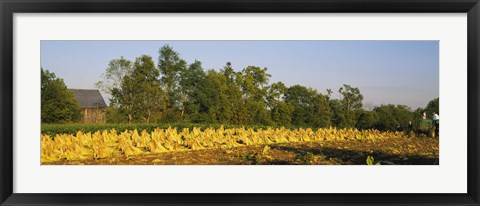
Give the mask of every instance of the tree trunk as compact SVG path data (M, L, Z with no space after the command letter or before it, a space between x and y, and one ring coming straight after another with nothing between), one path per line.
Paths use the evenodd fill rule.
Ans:
M182 106L181 117L183 117L185 111L185 107L186 99L187 98L186 95L182 95L182 101L183 99Z
M151 113L149 110L147 113L147 124L149 123L150 115L151 117Z

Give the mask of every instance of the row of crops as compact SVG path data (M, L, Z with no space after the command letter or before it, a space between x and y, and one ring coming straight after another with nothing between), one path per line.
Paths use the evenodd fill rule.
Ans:
M60 134L77 134L78 130L84 133L94 133L98 131L108 130L115 129L116 131L135 130L142 131L144 130L150 133L159 128L162 129L175 128L179 130L186 128L193 130L193 128L198 128L202 130L210 128L217 129L221 127L226 129L237 128L251 128L255 130L255 131L259 129L276 128L276 127L261 125L234 125L212 124L186 123L173 123L151 124L140 123L124 124L83 124L42 124L41 129L41 133L45 135L46 134L53 136ZM293 126L286 129L300 129L300 127L293 127Z
M160 128L156 128L151 131L143 130L140 133L138 129L126 130L119 132L115 129L86 132L78 131L74 134L65 133L52 135L48 134L42 134L41 139L41 159L42 163L49 163L61 160L81 160L90 159L113 158L120 155L130 157L143 154L153 154L166 152L208 149L225 149L239 146L288 143L315 141L362 141L369 140L373 141L386 138L400 138L404 137L403 132L384 132L376 130L364 130L327 128L315 130L309 129L259 128L225 128L222 125L218 128L184 128L180 130L171 127L166 129Z

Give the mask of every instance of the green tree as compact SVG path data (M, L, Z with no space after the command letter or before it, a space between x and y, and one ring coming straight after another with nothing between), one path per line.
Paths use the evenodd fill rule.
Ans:
M178 52L174 51L172 47L168 45L164 45L164 46L160 48L159 52L158 67L160 71L161 75L161 85L168 101L167 104L167 110L174 110L169 112L175 112L179 110L183 107L181 89L179 84L180 80L180 74L186 69L187 65L186 61L181 59Z
M330 106L329 101L329 97L315 91L316 94L314 95L312 100L313 105L314 117L312 121L312 125L315 127L325 127L332 126L332 120L333 112Z
M332 121L333 125L339 128L343 128L347 127L347 121L345 117L343 108L342 107L341 100L335 99L331 99L330 102L330 106L332 110Z
M241 85L244 101L245 99L245 105L248 110L244 112L246 112L247 121L245 122L248 124L270 124L270 115L268 109L267 111L266 99L268 82L271 75L267 73L267 68L262 68L254 66L249 66L242 70L242 75L241 80L243 80Z
M180 77L180 81L179 83L181 88L182 98L181 116L185 122L185 120L193 120L198 121L200 113L200 109L198 105L201 94L198 93L202 90L200 88L205 85L206 78L206 74L203 69L200 61L195 60L195 62L189 65L188 69L182 71Z
M430 101L429 102L426 107L425 109L425 113L426 112L428 116L431 116L434 111L437 114L439 114L439 99L438 97Z
M54 73L48 71L41 68L41 121L44 123L64 123L73 122L77 121L81 119L81 115L80 106L78 100L74 96L72 92L68 90L62 78L58 78Z
M118 114L123 115L127 123L131 123L138 118L134 117L135 113L135 107L134 109L135 101L135 94L137 91L131 77L131 74L127 74L122 80L122 82L119 88L113 88L111 92L112 97L111 100L111 104L115 105L116 108L118 108Z
M383 130L389 130L393 131L398 130L405 130L408 126L410 120L411 122L414 118L414 114L408 106L402 105L394 105L391 104L387 105L382 105L378 107L374 108L374 110L378 116L378 120L375 126L376 129Z
M354 127L356 122L356 120L355 111L361 109L363 105L362 103L363 99L363 96L358 88L351 87L350 85L344 84L339 90L339 92L342 97L341 101L341 105L346 122L346 126L349 127Z
M143 55L139 58L137 58L134 64L134 71L131 77L133 81L133 85L137 88L134 88L138 91L134 94L135 98L135 112L138 114L142 114L142 120L148 123L151 122L152 117L157 121L161 115L161 113L165 108L165 100L162 91L160 87L159 74L159 70L155 66L153 59L147 55Z
M223 69L219 72L222 73L226 79L227 89L225 92L226 95L229 100L228 103L231 110L231 114L230 118L229 123L238 125L245 124L248 119L245 114L247 114L248 110L245 103L245 99L243 98L242 87L243 77L241 72L235 72L230 62L227 62Z
M137 58L133 66L133 72L129 75L124 76L120 88L114 88L112 91L112 98L119 106L120 113L125 115L128 123L135 122L147 122L147 123L158 120L162 115L162 111L164 111L166 102L162 91L160 87L159 74L159 70L156 68L152 58L147 55L142 55L141 57Z
M356 128L359 129L371 129L375 128L376 125L379 120L379 116L378 116L377 112L373 111L362 110L358 110L356 115L358 116L358 120L356 124Z
M198 107L198 115L195 116L194 122L219 123L228 123L231 118L232 112L230 106L228 97L226 93L227 87L227 80L224 75L212 69L206 72L205 80L200 82L201 84L195 92L194 94L195 100L194 104Z
M381 105L381 106L374 108L374 110L378 115L379 118L375 126L376 129L383 130L396 130L398 124L399 124L394 115L394 105Z
M268 86L267 95L267 108L270 110L271 114L272 123L278 126L282 126L289 127L292 125L292 114L294 110L294 106L290 103L284 102L288 89L286 85L282 82L277 82Z
M227 78L220 72L213 70L208 70L208 83L210 88L213 88L213 93L207 95L213 100L213 107L210 108L209 112L211 116L215 119L217 123L229 123L230 119L232 119L232 115L233 115L231 106L229 103L230 100L227 94L228 86L227 82Z
M104 92L113 96L113 98L110 98L110 106L106 110L106 121L109 123L117 123L131 120L131 114L127 112L129 114L122 113L120 108L120 102L118 102L119 98L114 98L121 94L128 95L124 92L122 92L122 85L124 82L124 78L131 75L133 71L133 65L131 61L121 57L118 59L114 59L109 62L108 66L105 71L102 75L102 80L97 82L95 85L96 87ZM125 112L125 110L129 106L123 105L123 112Z
M294 111L295 107L290 103L282 101L281 101L277 103L276 103L274 107L272 109L272 121L278 126L284 126L288 128L288 127L292 126L292 115Z
M294 108L292 115L292 124L296 126L307 127L326 127L331 125L332 113L330 106L328 102L328 96L324 96L313 89L298 85L295 85L288 88L285 98L285 102L292 104Z
M310 126L309 124L313 114L313 108L310 106L312 102L311 97L315 94L310 90L303 86L295 85L288 88L285 99L285 102L290 103L294 108L292 115L292 121L293 125L305 127Z
M282 82L278 82L271 84L267 89L267 97L266 95L267 104L268 108L273 108L280 102L284 101L284 98L288 89L284 83Z

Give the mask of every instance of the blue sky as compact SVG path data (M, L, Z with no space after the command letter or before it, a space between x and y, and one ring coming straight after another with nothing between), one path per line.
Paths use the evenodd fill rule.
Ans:
M249 66L255 66L266 67L272 76L270 82L282 81L289 86L298 84L313 88L325 94L327 88L333 89L333 98L339 98L338 90L344 83L359 88L364 97L364 106L371 107L389 103L406 105L414 109L421 107L425 107L428 101L439 96L439 41L433 41L41 41L41 66L53 72L59 77L63 78L68 88L81 88L88 89L95 88L94 83L101 80L101 75L107 67L110 60L123 57L132 61L143 54L151 55L157 62L159 48L166 44L172 46L188 63L192 63L195 59L201 61L205 69L221 69L229 60L237 71ZM108 98L108 94L103 97Z

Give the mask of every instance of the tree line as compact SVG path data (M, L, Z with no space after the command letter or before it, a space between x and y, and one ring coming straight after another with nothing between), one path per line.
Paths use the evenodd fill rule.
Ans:
M144 54L133 61L123 58L111 60L96 87L111 95L110 105L107 109L107 123L170 123L174 122L240 125L261 125L295 127L310 127L314 128L329 127L368 129L373 128L384 130L398 130L408 125L410 120L414 126L418 118L425 111L430 115L432 110L438 113L438 98L431 100L427 106L413 111L408 107L403 105L380 105L371 110L363 110L363 96L358 88L345 84L337 90L340 98L336 99L332 98L333 90L329 89L324 94L314 89L300 85L287 86L282 82L269 82L271 76L265 67L249 66L240 70L235 70L229 61L220 70L204 69L201 62L196 60L189 64L169 45L165 45L159 49L158 64L156 65L152 57Z

